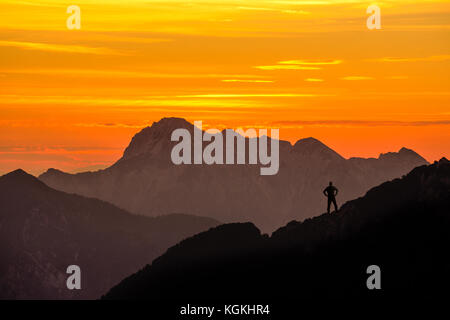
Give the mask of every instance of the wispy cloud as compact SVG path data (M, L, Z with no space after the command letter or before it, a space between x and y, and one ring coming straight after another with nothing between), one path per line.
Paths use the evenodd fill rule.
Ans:
M338 126L355 127L368 127L391 126L432 126L443 125L445 126L450 125L450 120L440 120L418 121L401 121L379 120L327 120L297 121L279 121L273 122L269 125L284 127L282 128L300 128L308 126L334 127Z
M266 66L257 66L253 67L262 70L319 70L322 68L318 67L311 67L295 65L270 65Z
M111 128L142 128L146 127L150 124L148 123L141 124L119 123L78 123L74 125L76 126L83 127L92 127Z
M64 8L64 4L50 3L49 2L45 3L41 1L40 2L22 1L15 0L11 1L7 0L3 0L4 3L6 4L10 4L28 6L32 6L56 8Z
M390 76L386 78L388 79L397 80L401 80L408 79L408 76Z
M278 62L279 64L296 65L334 65L341 64L342 62L342 60L334 60L318 61L298 60L290 60L286 61L282 61Z
M255 7L242 6L235 8L239 10L259 11L268 11L285 13L292 14L310 14L310 12L302 10L284 9L275 8L261 7Z
M161 73L144 71L124 70L114 70L92 69L12 69L8 70L0 70L0 76L4 76L7 74L21 74L65 76L72 75L91 78L94 77L104 77L111 78L109 77L122 78L164 78L185 79L196 78L200 79L205 78L236 78L236 81L240 79L249 79L248 81L258 81L250 79L263 79L269 78L267 76L250 74L223 74L201 73ZM271 80L264 80L265 82Z
M221 108L226 109L232 109L235 113L247 108L247 109L260 108L264 107L263 103L247 99L240 99L238 98L261 97L277 97L288 96L297 97L301 96L308 97L308 94L303 95L285 94L274 95L268 94L209 94L199 95L156 96L145 96L129 98L117 97L63 96L32 96L0 95L0 103L11 105L21 105L25 106L58 105L88 106L103 107L116 110L129 110L138 111L144 109L149 110L170 112L171 111L193 111L192 108L197 108L205 113L208 109L217 110ZM222 98L237 98L235 99L224 99ZM221 112L226 112L222 109ZM180 109L185 108L186 110Z
M12 41L0 40L0 46L7 47L13 47L28 50L34 50L56 52L74 53L85 54L108 55L125 55L127 53L107 48L95 47L82 46L76 45L56 44L40 43L32 42Z
M257 66L253 67L262 70L318 70L322 69L322 66L330 65L334 65L341 64L343 60L287 60L283 61L279 61L276 65Z
M277 4L290 5L312 5L310 6L317 5L328 5L334 3L338 1L323 1L319 0L315 1L297 1L293 0L291 1L286 0L284 1L269 1L269 3Z
M0 146L0 154L17 154L21 153L36 154L52 154L59 153L57 154L66 153L66 154L73 153L91 153L96 152L115 151L122 150L122 148L115 147L97 146L94 147L90 146L54 146Z
M269 94L261 94L257 93L259 94L211 94L189 95L181 95L176 97L183 98L245 98L272 97L317 97L322 95L315 94L311 94L289 93L285 93L275 94L277 93Z
M342 80L352 81L369 80L374 80L375 78L368 76L348 76L340 78Z
M450 55L433 55L435 56L421 57L414 57L386 57L374 59L369 59L369 61L386 62L435 62L446 61L450 60Z
M223 79L222 82L228 82L232 83L235 82L252 83L272 83L275 81L271 80L258 80L250 79L246 80L240 79Z
M321 82L325 81L323 79L315 78L308 78L303 80L306 80L304 81L311 82Z

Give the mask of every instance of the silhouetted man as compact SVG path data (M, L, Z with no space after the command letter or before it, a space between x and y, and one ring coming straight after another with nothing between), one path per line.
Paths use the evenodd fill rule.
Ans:
M323 192L326 197L327 195L328 200L327 211L328 215L330 212L330 208L332 202L333 204L336 212L338 209L335 196L338 194L338 190L337 188L333 186L332 182L330 180L329 185L327 188L325 188Z

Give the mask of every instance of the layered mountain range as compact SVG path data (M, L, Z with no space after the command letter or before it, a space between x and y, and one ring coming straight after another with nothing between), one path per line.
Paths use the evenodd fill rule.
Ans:
M271 176L260 176L260 165L242 164L225 165L189 164L174 165L171 159L172 148L179 142L171 142L171 134L175 129L184 128L193 134L194 126L182 118L164 118L136 134L120 159L110 167L100 171L70 174L54 169L50 169L39 177L45 183L55 189L101 199L131 212L148 216L153 216L178 212L209 217L225 222L238 222L251 221L264 231L269 232L294 219L301 220L323 213L327 205L321 190L332 180L339 190L338 203L342 203L363 195L369 189L385 181L400 177L415 167L428 163L422 157L413 151L405 148L370 159L356 158L346 159L316 139L308 138L299 140L293 145L286 141L279 140L279 153L280 165L278 174ZM250 139L246 137L246 157L248 158L249 143ZM210 142L203 142L204 147ZM225 136L225 130L221 133Z
M233 301L237 303L244 301L277 301L296 300L295 307L311 298L314 302L330 299L351 306L364 297L370 298L370 306L376 306L379 298L387 298L391 301L416 299L420 302L448 297L450 261L448 257L448 246L450 242L450 213L448 206L450 199L450 162L444 158L434 164L417 167L404 177L387 182L369 190L365 196L348 202L335 214L325 214L301 222L293 221L276 231L270 236L263 234L251 223L242 223L222 225L187 239L169 249L166 253L138 272L128 277L106 294L104 299L141 299L185 301L187 296L192 301ZM373 273L369 267L374 265L378 269L379 289L370 289L366 284Z
M17 170L0 177L0 299L82 299L97 298L127 275L134 272L163 253L167 248L188 237L220 224L213 219L177 214L151 218L132 214L103 201L66 193L52 189L36 178L21 170ZM66 272L69 265L78 265L81 269L81 290L69 290L66 285L66 281L69 276Z

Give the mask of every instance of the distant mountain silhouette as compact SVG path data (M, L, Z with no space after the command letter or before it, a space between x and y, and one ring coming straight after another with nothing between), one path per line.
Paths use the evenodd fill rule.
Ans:
M170 246L187 237L219 224L214 219L178 214L151 218L131 214L108 203L99 200L66 193L52 189L36 178L21 170L17 170L0 177L0 299L28 299L93 298L98 297L125 276L137 270L154 258L160 255ZM66 285L66 268L73 264L81 267L81 290L67 290Z
M346 203L337 214L326 214L300 222L294 221L273 233L271 237L264 235L251 223L222 225L182 241L143 269L122 281L105 295L104 299L162 299L198 301L209 299L220 301L241 301L250 298L257 301L273 301L293 299L299 302L312 298L318 301L328 298L335 300L345 299L347 304L352 306L357 298L370 297L386 297L396 299L407 297L438 297L447 292L450 284L450 260L448 256L450 241L450 161L444 159L431 165L415 168L405 177L384 183L372 189L363 197ZM367 290L366 281L369 276L366 272L369 265L378 265L381 269L381 290Z
M303 219L317 215L327 207L322 191L331 179L339 189L338 205L360 196L372 187L388 180L402 176L415 167L428 163L414 151L403 148L397 153L381 154L379 158L363 159L359 158L345 159L337 153L314 138L301 139L293 145L286 141L280 141L280 170L276 176L260 176L259 165L173 165L170 156L172 148L176 143L170 141L171 132L178 128L185 128L193 132L193 125L182 118L164 118L136 134L120 159L112 166L104 170L74 174L68 174L51 168L39 178L50 186L63 191L98 198L112 203L131 212L150 216L176 212L181 212L203 216L209 216L224 222L234 222L251 221L267 233L294 219Z

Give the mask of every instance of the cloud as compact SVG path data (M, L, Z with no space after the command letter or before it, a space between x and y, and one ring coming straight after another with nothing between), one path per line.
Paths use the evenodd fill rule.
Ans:
M7 47L13 47L28 50L34 50L56 52L76 53L85 54L108 55L125 55L125 53L114 50L107 48L91 47L75 45L52 44L44 43L29 42L13 41L0 40L0 46Z
M258 79L264 79L268 78L267 76L247 74L218 74L198 73L194 74L186 73L187 74L179 73L157 73L144 71L124 70L114 70L92 69L13 69L11 70L4 70L0 71L0 76L6 76L6 74L26 74L39 75L62 76L71 76L73 75L92 78L93 77L104 77L111 78L109 77L122 78L164 78L185 79L195 78L199 79L206 78L226 78L249 79L255 78ZM270 81L269 79L264 81Z
M319 70L322 68L318 67L309 67L294 65L271 65L267 66L257 66L253 67L262 70Z
M386 62L435 62L446 61L450 60L450 55L433 55L435 56L422 57L414 58L390 57L386 57L374 59L369 59L369 61Z
M74 125L76 126L83 127L87 127L91 128L92 127L111 128L143 128L148 126L149 124L135 124L115 123L78 123Z
M408 79L408 76L390 76L386 78L388 79L397 80L401 80Z
M269 125L280 126L284 128L301 128L307 126L332 127L367 127L404 126L412 126L416 127L425 126L450 125L450 120L441 120L419 121L402 121L380 120L330 120L294 121L281 121L273 122Z
M325 81L323 79L313 78L306 78L308 79L304 79L304 81L311 82L321 82Z
M342 80L352 81L369 80L374 80L374 78L373 77L365 76L348 76L340 78Z
M28 1L16 1L18 0L11 1L3 0L5 4L10 4L28 6L46 7L53 8L65 8L64 4L49 3L45 3L39 2L40 3Z
M283 5L287 5L304 6L324 5L329 5L334 3L335 2L329 1L323 1L319 0L315 1L294 1L296 0L290 1L286 0L284 1L269 1L268 3Z
M314 94L306 94L286 93L282 93L280 94L211 94L189 95L183 95L177 96L175 97L182 98L242 98L263 97L317 97L322 95Z
M239 10L259 11L268 11L285 13L294 14L310 14L310 12L301 10L283 9L274 8L260 7L253 7L242 6L235 8Z
M342 60L334 60L320 61L316 61L298 60L290 60L286 61L282 61L278 62L279 64L298 65L334 65L342 63Z
M237 79L223 79L222 82L235 82L252 83L272 83L275 81L271 80L255 80L251 79L247 80Z
M220 112L227 112L226 109L233 109L228 112L240 112L244 113L244 109L264 108L264 104L260 102L249 100L227 99L225 100L220 98L235 98L258 97L265 95L255 95L226 94L220 95L221 94L199 95L158 96L144 96L129 98L115 97L70 96L38 96L34 95L30 96L16 95L0 95L0 103L7 105L65 105L84 106L101 107L113 110L124 110L131 111L148 110L170 112L172 111L185 112L187 108L192 113L194 108L206 113L209 108L213 111L223 108ZM285 95L273 95L276 96L287 96ZM274 96L268 94L264 96ZM301 96L299 95L290 95L293 96Z
M279 61L276 65L258 66L253 67L255 68L265 70L318 70L323 69L319 66L330 65L336 65L342 63L342 60L288 60L284 61Z
M102 146L94 146L96 147L88 146L26 146L0 146L0 154L20 154L24 153L29 154L84 154L97 153L114 152L122 150L121 148L108 147Z

